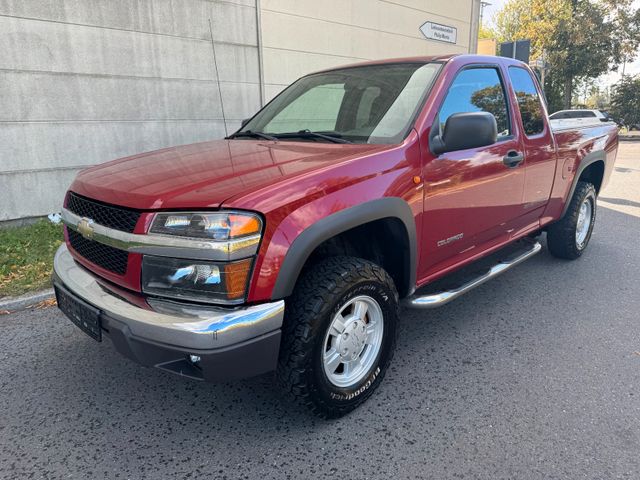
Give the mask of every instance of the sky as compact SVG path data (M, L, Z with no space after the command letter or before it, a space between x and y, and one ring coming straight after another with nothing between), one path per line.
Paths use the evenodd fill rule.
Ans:
M487 0L491 5L485 7L483 15L483 23L486 25L491 25L492 19L496 12L502 8L507 1L508 0ZM621 67L618 72L611 72L605 75L601 79L604 85L612 84L616 82L620 79L622 71ZM625 74L640 74L640 51L638 57L632 64L626 64ZM640 0L636 0L634 3L636 8L640 8Z

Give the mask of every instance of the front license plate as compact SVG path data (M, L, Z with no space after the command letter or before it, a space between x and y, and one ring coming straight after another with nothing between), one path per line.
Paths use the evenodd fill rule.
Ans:
M72 322L93 339L99 342L102 340L102 335L100 317L100 311L82 300L74 296L64 288L56 285L54 287L58 306L62 311Z

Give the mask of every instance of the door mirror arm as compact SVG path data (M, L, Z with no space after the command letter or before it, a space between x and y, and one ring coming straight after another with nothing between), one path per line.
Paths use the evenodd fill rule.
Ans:
M430 149L433 154L437 156L441 154L446 152L447 150L446 146L443 140L441 135L437 135L431 139L430 144Z
M429 148L432 154L437 156L445 152L445 148L444 143L442 139L442 132L439 113L437 114L434 121L429 133Z

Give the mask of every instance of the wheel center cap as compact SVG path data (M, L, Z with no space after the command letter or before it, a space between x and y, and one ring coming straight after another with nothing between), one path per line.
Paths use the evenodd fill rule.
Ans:
M347 323L343 332L337 339L337 350L343 359L347 361L356 360L364 348L367 336L366 331L366 324L359 319L357 320L353 320Z

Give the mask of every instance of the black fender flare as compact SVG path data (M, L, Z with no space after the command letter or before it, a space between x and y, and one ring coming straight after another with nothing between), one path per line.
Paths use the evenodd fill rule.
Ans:
M417 239L414 215L408 203L399 197L385 197L347 208L323 218L314 223L300 233L291 244L281 266L271 295L271 299L280 299L291 295L303 266L311 254L319 245L333 237L354 228L370 222L387 218L395 218L401 221L405 226L409 245L408 286L411 294L416 285L417 265Z
M583 172L591 165L597 162L602 161L605 166L606 171L606 152L603 150L598 150L589 153L581 160L573 179L569 193L565 201L565 204L560 218L564 217L568 209L576 188L578 182Z

